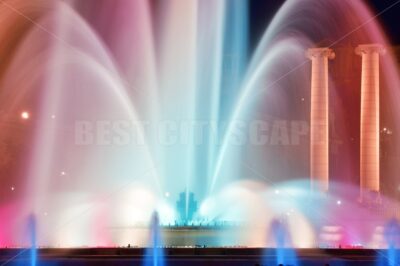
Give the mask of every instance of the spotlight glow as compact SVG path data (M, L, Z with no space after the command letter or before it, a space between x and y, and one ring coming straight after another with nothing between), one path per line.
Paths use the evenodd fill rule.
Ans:
M21 114L21 118L25 120L26 120L30 118L30 116L29 112L25 111L24 110Z

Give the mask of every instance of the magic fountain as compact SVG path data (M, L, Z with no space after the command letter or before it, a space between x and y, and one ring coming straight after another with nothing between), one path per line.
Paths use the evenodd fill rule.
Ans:
M380 192L385 177L381 176L379 156L380 122L379 91L385 90L385 108L396 115L384 118L398 130L399 78L395 61L389 48L384 56L379 54L390 45L370 11L362 1L288 1L283 4L253 49L249 41L247 1L200 1L88 0L84 1L8 0L0 5L1 111L3 127L0 136L3 141L20 144L12 156L18 167L9 171L13 178L13 197L0 199L0 246L29 246L29 235L25 231L26 217L35 212L36 244L42 246L147 246L149 233L148 225L154 210L158 212L163 231L173 227L183 219L185 226L206 230L222 224L210 243L217 246L275 247L283 244L296 248L313 247L359 246L385 249L385 225L390 218L398 218L398 202ZM330 117L334 114L336 120L346 121L348 112L359 113L360 161L346 146L340 149L339 163L331 165ZM362 66L349 82L353 97L361 90L361 108L346 105L346 91L336 83L334 70L327 67L335 62L343 46L351 47L351 53ZM268 127L273 120L292 121L293 130L290 141L286 142L287 129L283 121ZM252 137L254 130L271 132L268 140ZM345 179L359 171L361 188ZM177 196L183 191L182 214L180 219L176 206ZM351 139L354 129L338 128L344 139ZM198 207L196 212L192 211L190 193L196 196ZM187 240L192 244L208 244L207 240ZM276 236L282 231L288 241ZM310 123L310 139L306 132ZM392 148L398 150L396 139ZM301 139L307 145L298 145Z

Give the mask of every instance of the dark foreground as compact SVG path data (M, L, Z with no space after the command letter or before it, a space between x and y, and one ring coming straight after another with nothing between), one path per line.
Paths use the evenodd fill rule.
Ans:
M245 248L166 248L164 252L167 266L190 266L205 265L209 266L223 265L236 266L276 265L276 261L275 250L268 250ZM128 266L143 265L144 250L137 248L88 248L70 249L53 248L38 250L38 266L45 265L53 266L70 265L113 265ZM298 259L298 265L311 266L318 265L322 266L326 264L339 266L351 265L376 266L376 259L380 251L376 250L358 249L300 249L296 251ZM18 249L0 249L0 265L29 265L30 250Z

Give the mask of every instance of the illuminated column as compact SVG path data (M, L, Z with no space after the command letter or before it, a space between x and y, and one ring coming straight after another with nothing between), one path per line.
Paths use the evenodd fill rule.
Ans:
M311 79L311 108L310 131L310 168L311 188L323 191L327 191L329 187L329 137L328 92L328 59L333 59L335 56L334 52L328 48L312 48L307 51L307 57L312 60Z
M359 45L356 49L356 53L362 57L361 97L360 146L360 192L361 200L363 200L363 193L368 192L378 193L380 189L379 185L380 174L379 151L379 55L384 53L384 47L378 44L368 44L366 45Z

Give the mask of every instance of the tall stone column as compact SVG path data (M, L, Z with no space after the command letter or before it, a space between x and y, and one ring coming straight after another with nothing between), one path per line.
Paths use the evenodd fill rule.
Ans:
M361 111L360 134L360 196L363 201L366 194L375 193L379 194L380 186L380 164L379 159L380 155L379 140L379 120L379 61L379 55L385 52L383 46L376 44L366 44L364 45L359 45L356 49L356 53L362 57L361 97Z
M314 190L327 191L329 187L329 116L328 112L329 108L328 71L328 59L333 59L335 55L331 48L312 48L307 51L307 57L312 60L311 79L311 107L310 130L310 168L311 188Z

